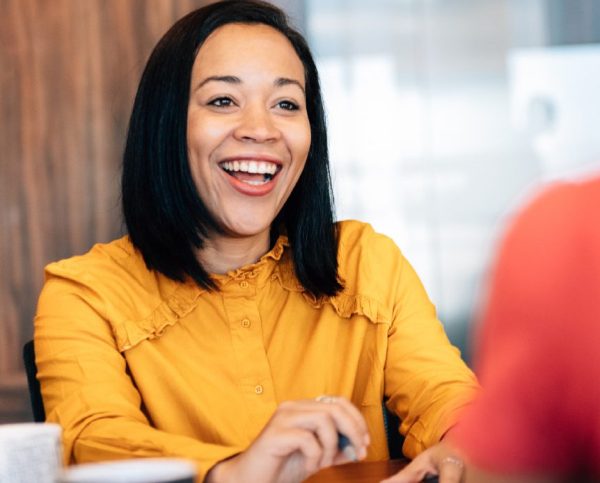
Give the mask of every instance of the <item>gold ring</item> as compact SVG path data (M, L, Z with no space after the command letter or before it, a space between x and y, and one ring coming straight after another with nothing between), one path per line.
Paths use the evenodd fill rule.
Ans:
M446 456L441 460L441 464L448 463L456 466L460 468L464 468L464 464L463 461L458 458L451 456Z
M328 404L331 404L336 402L336 398L332 396L325 395L321 395L317 397L316 396L315 401Z

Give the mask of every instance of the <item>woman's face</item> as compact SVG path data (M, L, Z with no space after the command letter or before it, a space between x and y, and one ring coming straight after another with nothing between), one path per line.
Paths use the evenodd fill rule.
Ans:
M266 25L229 24L215 30L201 46L193 67L187 125L188 152L191 171L200 196L212 216L227 235L233 237L268 236L271 224L291 193L304 167L311 141L310 126L306 109L304 68L292 45L283 34Z

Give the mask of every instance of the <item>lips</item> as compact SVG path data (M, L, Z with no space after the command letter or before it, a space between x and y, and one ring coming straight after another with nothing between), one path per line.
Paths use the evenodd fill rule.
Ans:
M227 179L233 188L243 194L253 196L262 196L267 194L274 188L278 174L282 168L281 161L269 157L237 157L233 158L228 158L219 162L219 166L226 175Z

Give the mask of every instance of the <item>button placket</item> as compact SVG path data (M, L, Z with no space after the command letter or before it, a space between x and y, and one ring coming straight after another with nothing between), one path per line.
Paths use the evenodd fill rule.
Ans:
M248 412L249 424L259 431L266 423L271 416L277 405L274 395L271 371L262 334L261 317L257 303L256 286L252 281L235 280L230 296L223 297L230 329L235 368L237 373L240 389L242 389ZM242 288L247 283L247 289Z

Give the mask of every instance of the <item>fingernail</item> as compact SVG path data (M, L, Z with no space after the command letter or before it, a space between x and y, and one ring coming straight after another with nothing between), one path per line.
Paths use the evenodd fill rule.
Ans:
M361 447L360 452L359 450L359 455L361 460L365 458L366 458L367 454L367 450L365 446Z

